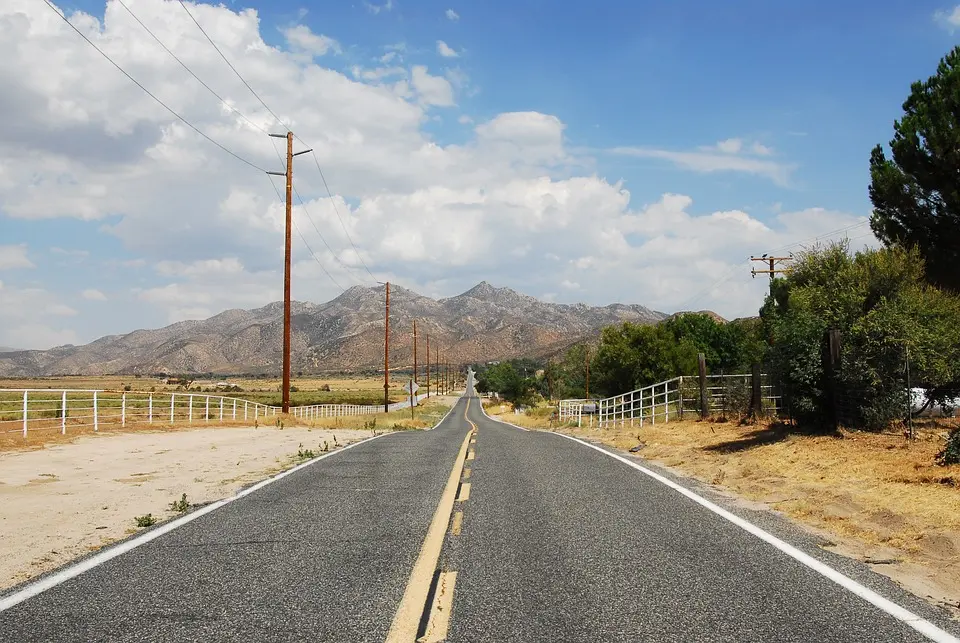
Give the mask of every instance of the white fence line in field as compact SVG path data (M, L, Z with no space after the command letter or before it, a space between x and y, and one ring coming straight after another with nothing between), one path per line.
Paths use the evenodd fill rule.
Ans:
M638 422L641 427L647 422L652 423L683 419L685 413L693 411L699 413L700 402L698 377L681 376L619 395L595 400L572 399L558 401L558 418L560 422L576 420L578 426L582 426L584 414L588 416L592 427L594 415L599 428ZM752 383L752 374L706 375L706 405L709 412L730 412L744 407L744 402L749 399ZM760 395L762 408L776 410L780 401L772 385L764 382L767 376L761 373Z
M232 397L189 392L133 392L69 389L0 389L0 433L21 433L25 438L30 431L53 430L66 434L70 428L78 429L92 427L96 433L102 428L122 428L130 424L150 424L169 425L199 422L253 422L280 414L281 407ZM383 412L383 405L324 404L290 407L292 416L302 419L372 414ZM410 407L410 400L389 404L390 411ZM417 396L417 403L427 396Z

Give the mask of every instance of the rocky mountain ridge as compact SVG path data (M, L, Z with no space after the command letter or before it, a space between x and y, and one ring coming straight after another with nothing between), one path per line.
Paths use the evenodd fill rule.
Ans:
M424 362L428 335L432 362L439 348L443 360L458 363L550 355L609 324L623 322L656 323L668 316L643 306L616 304L599 307L544 302L508 288L496 288L484 281L460 295L436 300L398 286L391 286L391 367L412 364L412 323L417 320L419 361ZM22 351L0 354L0 376L13 377L76 374L87 375L143 373L278 373L282 363L282 302L275 302L254 310L230 309L205 320L187 320L158 329L106 336L82 346L62 346L43 351ZM292 349L294 370L308 372L382 368L384 333L384 287L369 288L356 285L325 304L294 302L292 309Z

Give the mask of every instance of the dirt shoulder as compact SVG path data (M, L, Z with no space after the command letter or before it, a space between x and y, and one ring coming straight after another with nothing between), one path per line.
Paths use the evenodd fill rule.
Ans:
M161 521L177 514L169 506L186 494L188 503L205 504L233 494L245 486L303 461L296 455L301 447L319 454L326 447L332 449L374 435L368 430L272 427L222 428L87 435L76 438L72 443L54 444L38 449L0 453L0 590L22 582L137 531L135 517L149 514Z
M633 454L741 497L761 503L792 518L835 544L829 550L859 559L916 594L960 614L960 465L941 467L934 464L934 455L944 446L945 430L921 430L914 442L899 434L843 432L838 437L792 433L788 428L765 425L741 426L731 422L686 421L663 424L603 429L564 427L557 430L625 450L642 446ZM492 405L487 412L508 422L533 429L551 430L548 418L514 414L511 409Z

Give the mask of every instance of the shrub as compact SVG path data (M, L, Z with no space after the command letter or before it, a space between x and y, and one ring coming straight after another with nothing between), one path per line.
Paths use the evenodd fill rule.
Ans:
M955 464L960 464L960 429L954 429L950 434L944 447L936 456L936 460L939 465L944 466Z

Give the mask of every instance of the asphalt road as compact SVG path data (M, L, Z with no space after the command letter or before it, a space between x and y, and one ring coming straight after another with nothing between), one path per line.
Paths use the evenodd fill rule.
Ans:
M468 428L464 418L465 399L436 429L387 434L326 458L28 600L0 614L0 642L99 641L247 641L251 642L294 641L383 642L441 493Z
M436 512L449 528L440 540L438 571L456 571L451 603L442 610L449 621L446 641L546 642L617 641L929 641L928 637L734 523L663 483L597 450L555 434L523 431L482 416L477 398L463 398L445 421L432 431L389 434L319 461L0 613L0 641L385 641ZM816 540L770 513L742 508L686 481L680 483L796 547L932 624L959 633L939 612L862 565L818 549ZM469 447L451 516L436 511L446 485L457 482L458 453L473 425L477 442Z

